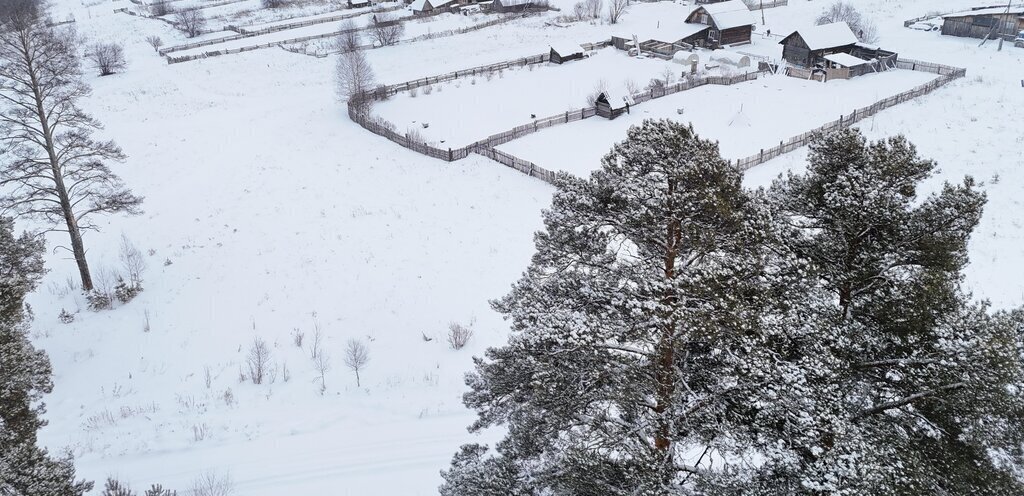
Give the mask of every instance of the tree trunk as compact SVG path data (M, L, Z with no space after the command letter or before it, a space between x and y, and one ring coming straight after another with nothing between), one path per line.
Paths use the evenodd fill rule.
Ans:
M44 104L44 88L40 87L39 80L36 75L35 66L29 42L25 40L25 56L36 108L35 110L45 142L45 146L54 182L69 235L71 239L72 251L79 269L83 290L90 291L94 288L86 257L84 245L81 234L64 181L61 165L57 155L53 129L50 124Z
M672 431L672 422L667 416L673 403L676 386L674 367L675 355L675 315L667 315L664 319L656 349L655 375L657 400L655 411L658 416L655 437L655 448L662 453L666 462L670 464L672 457L671 447ZM677 220L671 220L667 227L666 238L666 250L663 261L665 279L669 281L675 278L675 260L678 253L681 226ZM675 308L677 297L672 290L662 296L662 303L669 308ZM670 182L668 186L670 196L674 194L675 184Z

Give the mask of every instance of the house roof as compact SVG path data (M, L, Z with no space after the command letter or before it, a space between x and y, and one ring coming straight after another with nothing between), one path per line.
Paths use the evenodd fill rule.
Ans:
M846 53L837 53L835 54L825 55L824 58L841 66L846 67L854 67L868 63L867 61Z
M414 1L410 4L410 8L414 11L423 11L427 4L428 4L428 0L412 0Z
M680 22L673 23L665 20L660 20L657 24L646 26L636 26L634 31L630 33L621 33L616 36L626 39L632 39L635 35L640 43L647 41L654 40L672 43L694 35L711 28L704 25L690 23Z
M581 54L584 50L581 45L570 42L562 42L550 44L550 48L561 56L565 56L575 54Z
M698 8L705 10L712 18L718 29L729 29L743 26L756 24L757 21L754 15L746 5L740 0L729 0L724 2L702 5Z
M500 0L500 4L504 6L515 6L531 4L537 0Z
M784 43L795 34L799 35L807 45L810 50L818 50L856 44L858 40L845 21L836 23L826 24L797 30L786 37L780 43Z
M610 107L613 109L625 108L627 104L628 100L623 96L611 91L605 90L602 94L608 102Z
M1004 6L1002 7L998 7L984 8L943 15L942 18L951 18L985 15L991 15L1006 14L1008 9ZM1012 15L1017 15L1024 14L1024 6L1017 5L1019 6L1011 6L1008 13Z

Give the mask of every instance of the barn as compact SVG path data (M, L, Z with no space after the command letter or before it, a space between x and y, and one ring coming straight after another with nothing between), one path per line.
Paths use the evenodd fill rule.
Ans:
M1002 37L1011 39L1024 29L1024 6L1009 7L999 7L979 8L969 11L944 15L941 31L943 35L978 38L993 38Z
M683 39L684 42L699 46L717 47L729 45L749 44L756 19L747 6L740 0L729 0L721 2L700 5L687 16L686 23L701 26L706 26L707 30L702 30Z
M857 38L845 22L838 22L798 30L785 37L780 42L783 46L783 59L796 66L808 68L823 63L823 56L835 53L850 53L858 42Z
M581 45L570 43L563 43L559 44L554 44L550 45L549 60L554 63L559 64L573 60L582 59L584 56L584 50Z
M458 5L458 0L415 0L409 5L414 15L426 15L434 13L440 10L447 10L454 6Z
M538 6L537 4L537 0L493 0L491 8L492 12L505 13L522 12Z

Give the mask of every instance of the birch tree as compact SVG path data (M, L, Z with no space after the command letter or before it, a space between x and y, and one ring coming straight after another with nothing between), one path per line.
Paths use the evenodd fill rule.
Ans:
M9 212L38 218L48 223L54 230L67 232L84 290L91 290L93 285L82 235L83 231L97 228L91 219L98 214L138 213L142 198L135 196L111 170L107 163L124 161L125 156L115 142L93 139L93 133L101 128L101 124L78 106L78 101L91 91L81 80L81 70L74 38L69 32L56 30L30 19L7 20L0 29L0 140L3 146L0 180L4 190L0 203Z

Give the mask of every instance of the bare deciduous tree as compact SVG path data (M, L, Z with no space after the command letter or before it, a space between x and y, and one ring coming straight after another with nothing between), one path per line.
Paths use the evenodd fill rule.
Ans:
M877 28L873 21L863 15L856 9L852 3L844 0L837 0L818 16L816 20L817 25L827 24L839 22L845 22L857 37L859 41L866 43L874 43L878 40Z
M146 42L152 46L155 51L159 51L159 49L163 46L164 42L160 37L153 35L146 37Z
M116 43L96 43L89 47L86 56L94 65L99 71L99 76L105 76L120 72L126 68L126 64L123 47Z
M388 46L396 44L404 33L404 23L396 17L390 14L376 14L374 18L371 31L374 38L379 46Z
M263 383L267 373L270 360L270 350L265 341L256 336L249 350L246 360L246 364L249 373L249 377L253 383L258 385Z
M313 359L314 367L318 374L317 380L320 382L320 392L322 396L325 393L326 389L326 374L331 368L331 360L330 355L322 351Z
M361 111L367 110L372 99L366 94L374 84L374 73L363 52L358 50L339 55L336 71L337 90L340 98L357 104Z
M358 50L360 45L360 36L357 25L351 20L347 20L340 25L340 33L335 41L336 49L342 54Z
M460 350L467 344L473 335L472 328L456 322L449 323L449 330L447 338L450 346L454 350Z
M629 0L609 0L608 15L609 24L616 24L619 20L626 12L629 6Z
M206 19L200 10L181 10L175 16L175 25L190 38L197 36L202 33L206 25Z
M365 344L358 340L354 339L350 339L347 343L344 362L347 367L355 373L357 380L357 387L361 387L360 380L360 372L369 361L369 351Z
M146 261L142 254L126 234L122 234L119 256L122 266L128 276L130 283L134 286L141 286L142 280L142 275L146 268Z
M603 9L603 0L586 0L585 4L587 9L588 19L598 19L601 17L601 13Z
M113 141L95 141L91 134L101 128L101 124L78 107L77 101L91 92L81 80L81 71L74 38L66 32L57 30L39 22L6 22L0 29L0 101L4 104L0 116L0 141L4 151L0 165L0 185L5 190L0 200L0 207L19 214L39 218L49 223L53 230L68 232L84 290L92 291L93 285L81 232L97 228L90 220L94 214L113 213L137 214L143 198L133 195L106 163L123 161L126 157Z

